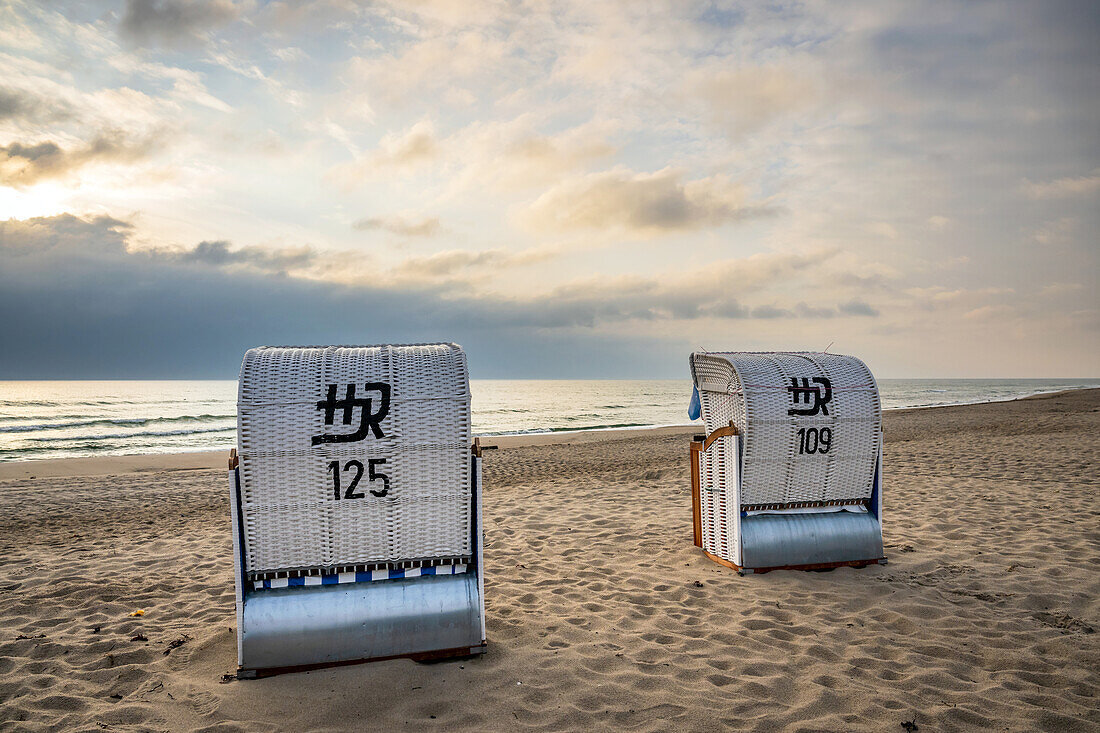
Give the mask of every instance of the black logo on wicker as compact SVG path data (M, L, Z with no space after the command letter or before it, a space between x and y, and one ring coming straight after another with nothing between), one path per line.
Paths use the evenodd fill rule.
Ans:
M371 432L377 440L384 437L380 424L389 412L391 388L389 384L370 382L365 384L365 392L380 392L379 406L377 411L372 412L374 397L356 398L356 385L352 383L347 385L344 399L337 399L337 384L328 384L326 399L316 402L316 409L324 411L324 425L334 425L336 411L342 411L342 425L351 425L355 408L360 410L360 422L355 432L343 434L324 434L312 436L310 444L345 443L363 441Z
M788 410L788 416L814 416L819 414L829 415L827 405L832 396L831 380L824 377L803 378L791 377L791 386L786 389L792 396L793 404L797 406L801 402L810 406L806 408L793 407ZM811 381L821 386L810 386Z

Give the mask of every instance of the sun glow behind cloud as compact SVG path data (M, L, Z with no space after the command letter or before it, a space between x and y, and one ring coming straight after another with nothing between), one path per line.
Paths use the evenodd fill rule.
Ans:
M1094 122L1100 112L1095 10L1054 4L882 3L863 7L654 4L397 3L133 0L121 3L9 3L0 10L0 219L12 219L0 240L0 268L64 299L73 277L66 262L80 257L89 284L121 270L168 289L182 278L209 294L241 278L264 283L297 309L270 322L270 340L316 339L330 317L328 288L389 318L385 331L370 315L332 331L338 341L445 338L481 342L497 356L485 375L610 376L629 353L649 354L649 375L678 376L690 348L836 348L864 355L883 376L1081 376L1100 367L1097 241L1100 151ZM193 304L176 349L229 365L254 334L202 345L214 315ZM163 308L174 295L115 287L83 292L109 313ZM535 370L515 352L569 343L569 355L543 357ZM23 375L52 351L0 362ZM60 332L77 324L45 314L38 326ZM26 252L61 237L66 245L39 259ZM79 328L111 332L118 320L107 316ZM249 310L225 294L224 307Z

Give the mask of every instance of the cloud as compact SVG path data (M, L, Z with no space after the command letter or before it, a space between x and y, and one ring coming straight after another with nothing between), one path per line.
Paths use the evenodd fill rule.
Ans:
M778 285L784 287L805 284L807 277L812 281L821 266L837 253L828 249L804 253L769 253L712 262L696 269L667 274L661 277L583 278L553 289L548 295L534 298L537 307L531 307L544 324L591 327L603 323L616 323L624 321L689 321L705 319L772 319L823 314L825 310L810 308L804 304L793 307L772 303L755 306L742 302ZM836 309L828 309L829 316L840 315Z
M65 119L71 116L71 111L63 101L46 99L23 89L7 88L0 87L0 122L14 120L44 122Z
M524 266L546 261L557 256L559 252L552 248L533 248L529 250L513 253L500 249L474 251L466 250L448 250L436 252L426 256L417 256L406 258L388 273L393 280L404 282L418 282L438 278L451 278L463 271L480 270L487 273L495 273L507 268Z
M1054 282L1044 286L1040 291L1040 295L1050 297L1057 297L1080 292L1085 291L1085 285L1078 283Z
M435 288L407 283L385 284L369 277L353 285L272 274L238 266L241 258L217 241L177 257L128 249L133 229L125 222L105 217L85 219L67 215L35 219L0 221L0 313L18 313L20 317L0 319L0 342L22 344L19 349L0 349L0 376L31 378L232 377L245 349L263 343L397 343L413 341L460 341L488 377L524 373L535 376L585 376L602 357L562 369L554 354L594 352L597 345L616 347L616 354L641 358L653 348L652 340L587 334L540 333L530 329L537 323L552 328L578 320L576 314L553 311L544 300L516 302L467 294L444 296Z
M690 272L661 279L632 277L582 279L548 290L517 297L478 292L468 287L438 288L438 284L470 269L493 274L507 268L536 264L557 255L551 247L518 252L449 250L406 259L390 269L371 268L348 275L348 252L318 252L308 248L232 247L227 241L205 241L193 248L131 248L132 225L105 217L91 219L63 216L0 223L0 269L38 283L45 289L76 280L98 283L105 303L121 295L103 282L126 276L135 279L120 293L162 282L165 292L174 292L190 281L199 281L204 290L212 279L243 278L266 283L272 290L263 301L274 310L285 308L278 291L289 289L328 302L322 292L344 293L350 298L389 298L392 310L407 307L409 299L429 299L421 306L447 310L448 320L470 318L485 324L506 324L512 327L562 328L585 327L628 320L644 321L710 318L791 318L795 310L774 304L750 307L730 295L732 282L739 297L747 298L780 280L790 283L802 273L811 273L833 254L823 251L801 254L768 254L713 263ZM62 276L53 269L62 261L70 263ZM312 314L321 306L298 304ZM12 283L0 283L0 291Z
M500 121L474 123L448 137L440 146L445 149L448 161L456 163L458 174L452 187L456 191L481 191L489 186L503 193L513 193L535 189L543 190L572 174L584 170L615 155L619 149L608 140L619 130L619 123L612 121L594 121L549 132L540 130L537 118L528 112L511 119Z
M511 253L500 250L438 252L381 270L375 261L349 280L325 267L346 265L346 253L292 248L236 247L222 240L208 240L191 249L138 249L145 239L127 222L107 217L61 216L0 222L0 312L20 314L18 318L0 319L0 343L20 343L20 349L0 350L0 374L7 378L186 377L231 375L244 349L262 343L361 343L457 340L482 360L483 376L622 376L621 360L638 357L646 366L643 375L680 373L683 352L703 335L729 332L730 322L752 343L768 334L781 334L771 348L819 336L814 319L829 319L828 334L857 339L869 329L851 320L871 318L878 308L859 298L832 305L821 274L841 256L836 251L778 252L716 261L658 277L592 276L550 289L507 295L471 287L439 287L437 283L474 274L500 279L501 268L536 262L546 251ZM965 293L932 288L892 303L944 294L937 302L980 333L1004 319L1023 323L1007 290L991 288ZM561 362L560 349L592 356L576 362ZM1076 297L1089 291L1075 287L1066 295Z
M500 152L514 160L520 169L541 168L560 172L588 162L608 157L615 152L615 148L608 144L601 136L595 135L585 139L575 135L558 135L554 136L532 133L517 138L506 144Z
M947 289L941 286L933 286L925 288L909 288L902 293L913 305L926 310L943 310L948 309L958 312L965 312L993 300L1002 300L1009 296L1015 296L1016 292L1013 288L1001 287L965 288Z
M1075 197L1093 196L1100 192L1100 171L1095 171L1091 174L1086 176L1060 178L1044 182L1037 182L1025 181L1022 186L1026 195L1033 199L1057 199Z
M432 123L423 119L401 133L390 133L382 137L376 149L352 162L335 166L330 172L331 177L347 186L353 186L365 180L385 175L404 174L435 160L440 155L440 147Z
M652 173L639 173L619 168L610 171L575 177L553 187L531 204L523 216L525 223L534 230L615 229L633 233L654 233L708 228L765 214L768 210L763 207L746 204L743 189L722 175L691 181L684 181L682 172L669 168Z
M879 311L860 299L854 299L838 305L838 309L842 314L860 316L869 316L873 317L879 315Z
M688 98L702 103L711 122L734 140L761 130L774 121L812 104L816 99L816 90L807 79L781 67L755 67L727 69L724 61L716 61L709 65L690 72L684 82Z
M483 25L500 20L514 10L506 0L479 0L473 3L466 0L420 0L414 4L397 0L383 0L395 14L414 17L423 22L438 23L444 30L450 27L467 27L471 25Z
M47 141L26 145L16 142L0 147L0 185L18 188L32 185L43 179L63 178L90 164L97 163L122 163L134 161L148 156L153 148L154 136L140 140L131 140L119 132L110 132L99 135L87 146L66 150L53 141Z
M237 16L239 10L228 0L128 0L118 28L124 38L138 45L153 45L160 43L169 47L202 41L207 31L229 22Z
M506 57L519 50L505 41L476 29L446 33L428 38L419 38L391 53L359 56L348 62L348 73L375 103L390 108L420 107L438 111L446 107L464 108L473 103L479 93L485 93L497 86L522 62L522 56L510 58L511 68L505 62ZM488 73L495 68L499 73L493 76Z
M1051 247L1069 244L1076 239L1075 235L1080 227L1080 221L1075 217L1063 217L1055 220L1044 222L1036 228L1033 234L1035 241L1044 246Z
M56 252L66 256L90 256L99 259L125 255L128 236L132 233L132 224L107 216L101 216L84 219L67 213L53 217L45 217L22 220L0 220L0 258L10 264L16 258L45 258Z
M1003 322L1009 318L1017 314L1016 309L1009 305L1002 304L1000 305L987 305L974 309L963 314L963 319L980 321L997 319Z
M156 249L147 251L152 256L184 263L196 263L214 267L245 266L264 272L285 275L292 270L303 270L317 263L318 257L315 251L307 247L273 249L259 246L249 246L232 249L229 242L220 241L202 241L192 249L172 250Z
M1094 323L1072 314L1094 309L1098 266L1096 137L1097 17L1058 3L999 5L915 1L855 7L809 3L749 4L727 13L684 4L527 3L393 2L223 3L123 2L105 10L74 11L75 4L9 3L0 14L1 177L21 190L0 189L5 216L69 210L141 217L127 246L145 248L179 242L197 251L187 259L123 250L109 256L88 243L52 263L71 287L85 270L69 272L71 259L99 258L88 276L116 287L110 264L158 287L176 287L164 272L209 283L244 279L297 306L323 328L329 288L406 324L417 322L363 296L370 292L424 315L412 292L452 297L439 311L492 329L603 329L601 333L706 333L737 317L737 338L760 348L794 345L821 325L855 334L898 375L941 374L967 362L969 374L1088 372L1100 353ZM149 131L173 129L172 146L130 167L87 152L101 130L123 129L136 146ZM456 243L422 237L402 252L370 244L417 228L437 216ZM841 251L813 266L746 258L753 252L805 252L818 246ZM80 302L64 296L59 274L32 272L71 308L117 297L85 288ZM964 322L966 311L1019 301L1020 318ZM507 266L545 241L564 250L544 267ZM280 259L266 243L311 243L313 259ZM324 173L347 161L360 190L341 189ZM1046 283L1082 283L1081 290L1041 296ZM1016 289L1013 296L975 294L987 286ZM739 226L735 222L770 211L784 215ZM278 158L259 144L273 138L282 144ZM853 298L883 315L861 316ZM232 303L238 312L256 315L250 304ZM360 216L369 233L349 229ZM340 262L358 250L354 268Z
M378 149L372 157L371 164L376 167L405 167L418 164L434 158L438 152L438 145L431 121L422 121L415 124L404 133L399 135L391 134L385 136L381 139Z
M820 307L810 306L804 302L798 302L795 307L795 311L799 317L806 318L831 318L837 315L836 309L827 307Z
M475 190L480 196L488 187L505 194L541 189L614 154L617 149L607 141L617 125L609 122L589 123L548 132L540 132L532 115L525 113L508 120L472 123L448 136L441 137L430 120L420 120L406 129L384 135L374 149L329 169L329 178L349 187L371 181L387 180L431 170L434 178L445 180L451 174L448 187L451 196L463 196Z
M891 239L897 239L899 235L897 230L890 222L879 221L869 222L865 225L866 231L876 237Z
M420 277L429 276L449 276L462 269L493 263L497 263L507 259L507 254L499 250L480 251L476 252L461 250L448 250L434 253L430 256L407 258L398 268L398 274Z
M794 315L790 310L770 305L754 307L751 312L751 317L761 319L789 318Z
M381 230L402 236L430 237L438 232L440 225L439 217L420 217L413 214L399 214L395 215L371 217L360 219L353 223L353 228L360 231Z

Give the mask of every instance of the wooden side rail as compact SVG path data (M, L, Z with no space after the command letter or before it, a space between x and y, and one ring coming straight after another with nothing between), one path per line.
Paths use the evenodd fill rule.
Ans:
M711 444L720 437L733 436L738 434L738 430L732 419L728 425L716 429L705 438L702 448L704 452L708 450Z
M702 547L701 502L700 453L708 450L711 444L720 437L737 435L738 431L734 423L730 421L729 425L718 428L708 435L696 435L690 445L690 460L693 530L695 546Z

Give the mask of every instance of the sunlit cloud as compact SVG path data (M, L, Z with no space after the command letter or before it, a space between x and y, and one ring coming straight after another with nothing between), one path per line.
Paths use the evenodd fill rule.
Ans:
M1051 199L1073 197L1095 196L1100 195L1100 172L1095 172L1086 176L1068 177L1042 182L1025 182L1023 187L1026 194L1030 197L1036 199Z
M706 119L734 139L759 131L769 124L814 104L819 92L808 79L780 66L739 68L730 69L724 62L715 60L712 65L696 69L685 79L684 86L688 98L702 104Z
M363 231L380 230L398 235L420 237L431 236L437 233L440 227L439 218L427 216L421 217L414 214L398 214L394 215L369 217L360 219L353 223L353 228Z
M88 165L107 163L128 163L147 157L158 140L152 137L141 140L131 140L117 132L103 133L87 144L65 150L52 140L26 145L16 142L0 147L0 185L22 188L46 179L65 177Z
M575 177L551 188L531 204L523 216L526 225L533 229L595 229L612 228L644 234L712 227L769 213L768 207L747 203L743 188L724 176L685 181L682 171L667 168L653 173L642 173L621 169Z

